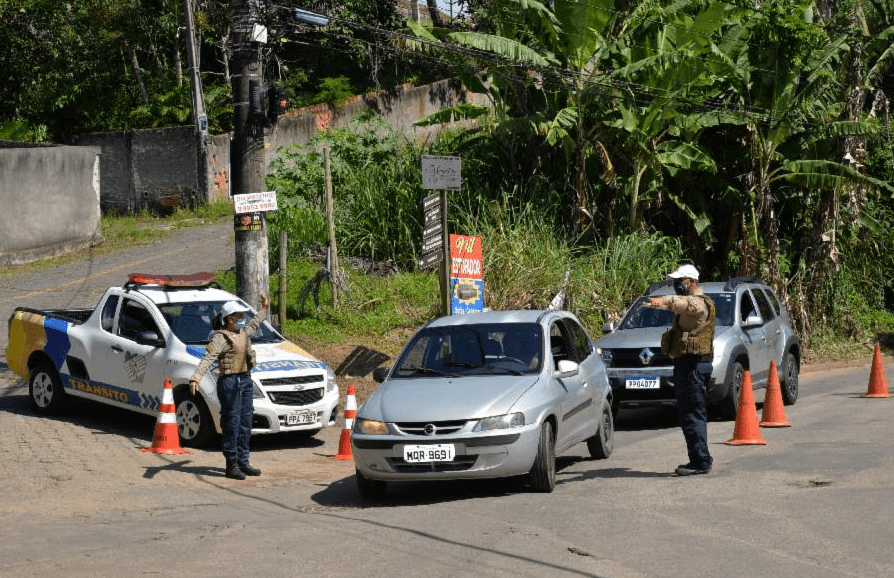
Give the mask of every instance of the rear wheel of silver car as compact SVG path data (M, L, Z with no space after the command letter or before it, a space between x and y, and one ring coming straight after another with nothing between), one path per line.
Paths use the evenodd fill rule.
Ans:
M201 447L207 445L215 433L214 427L210 412L203 399L188 392L178 394L175 398L175 411L179 436L181 444L196 447Z
M612 409L609 402L605 402L603 405L601 418L599 427L595 435L587 439L587 448L592 458L597 459L606 459L612 454L613 448L614 422Z
M366 477L358 470L355 470L355 477L358 490L361 496L366 499L377 500L381 499L385 496L387 488L387 482L380 480L373 480Z
M793 405L797 400L799 389L799 363L797 359L791 352L787 352L783 360L782 368L783 379L781 385L781 392L784 405Z
M529 483L533 490L537 492L547 493L552 492L555 486L556 478L556 467L554 434L552 426L549 422L544 422L541 427L541 431L538 446L537 452L534 463L529 473Z
M29 379L29 399L34 412L43 415L50 415L56 413L63 403L64 393L59 375L54 366L46 362L37 364L30 372Z
M726 395L721 402L721 412L724 419L731 420L736 419L737 412L740 393L744 377L744 369L741 363L735 361L731 366L727 374L726 381L728 387Z

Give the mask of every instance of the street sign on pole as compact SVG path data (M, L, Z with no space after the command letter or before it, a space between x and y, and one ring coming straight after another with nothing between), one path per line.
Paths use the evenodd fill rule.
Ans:
M422 259L419 260L418 265L420 270L424 270L426 269L433 268L443 261L443 252L440 250L434 252L423 255Z
M449 156L423 156L421 165L422 183L423 189L460 190L461 186L461 158Z

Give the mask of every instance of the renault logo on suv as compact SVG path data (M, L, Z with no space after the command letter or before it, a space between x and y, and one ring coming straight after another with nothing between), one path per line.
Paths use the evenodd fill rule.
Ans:
M648 348L643 348L639 354L639 358L643 365L649 365L654 357L654 353Z

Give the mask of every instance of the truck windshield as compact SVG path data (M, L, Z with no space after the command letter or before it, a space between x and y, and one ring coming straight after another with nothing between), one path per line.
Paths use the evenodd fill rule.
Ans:
M225 301L210 301L206 302L196 302L160 304L159 308L177 338L185 344L203 345L209 342L213 330L212 319L218 315ZM265 321L251 337L252 343L278 343L284 339ZM246 322L254 317L254 312L248 312L246 316Z
M622 320L619 329L630 329L654 327L670 327L673 322L673 313L665 309L656 309L645 306L649 296L638 299ZM733 321L735 293L706 293L714 301L716 311L715 326L731 326Z

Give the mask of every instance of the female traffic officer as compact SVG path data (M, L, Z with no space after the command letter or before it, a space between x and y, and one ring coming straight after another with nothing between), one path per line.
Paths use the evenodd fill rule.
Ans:
M247 476L257 476L261 474L260 470L251 466L249 459L249 443L251 432L253 412L253 383L249 374L256 361L249 336L256 331L265 318L270 299L263 293L260 297L260 313L241 328L240 321L249 309L236 300L224 303L220 313L221 327L213 332L205 353L189 381L190 389L194 396L197 392L199 381L208 369L215 358L219 361L219 376L217 380L217 394L221 407L222 451L226 460L226 477L241 480Z

